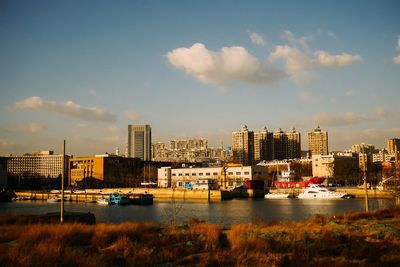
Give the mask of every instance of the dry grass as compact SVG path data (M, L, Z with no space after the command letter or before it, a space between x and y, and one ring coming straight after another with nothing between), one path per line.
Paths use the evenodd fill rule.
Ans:
M257 222L232 226L230 230L223 230L219 226L193 220L184 225L162 226L146 223L100 224L94 225L72 224L42 224L28 218L8 215L0 217L0 266L182 266L297 266L301 265L326 266L400 266L400 208L367 213L350 213L329 218L318 215L308 221L292 223L269 223Z

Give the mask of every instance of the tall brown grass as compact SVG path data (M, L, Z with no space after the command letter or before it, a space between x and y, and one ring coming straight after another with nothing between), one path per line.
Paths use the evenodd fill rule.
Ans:
M228 229L193 219L184 225L159 225L147 223L100 224L94 225L72 224L43 224L25 217L0 216L0 266L180 266L311 266L400 266L400 208L367 213L350 213L333 217L316 216L304 222L266 223L259 221L247 224L235 225Z

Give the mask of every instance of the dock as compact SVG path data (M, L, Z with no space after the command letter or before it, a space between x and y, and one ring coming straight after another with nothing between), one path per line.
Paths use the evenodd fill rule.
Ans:
M94 202L98 199L107 196L112 193L119 193L127 196L132 199L134 204L152 204L153 198L156 200L190 200L219 201L235 198L264 198L264 190L246 189L236 190L232 191L214 190L177 189L171 188L104 188L102 189L89 189L72 192L64 191L64 200L72 202ZM51 192L29 191L24 191L16 192L17 198L27 200L31 199L45 201L56 196L60 197L62 192L55 192L54 190Z

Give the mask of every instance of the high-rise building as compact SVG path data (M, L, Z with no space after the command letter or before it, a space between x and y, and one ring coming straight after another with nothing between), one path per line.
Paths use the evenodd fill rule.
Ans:
M387 149L388 153L395 153L395 146L397 146L397 150L399 153L400 149L400 138L390 138L392 139L387 139Z
M328 153L328 132L326 131L322 131L319 125L313 132L308 132L308 147L311 155L327 155Z
M264 160L267 161L271 161L273 158L273 133L268 131L266 127L263 127L261 131L257 132L254 133L254 160L255 162L259 162Z
M279 160L288 159L301 158L301 152L300 133L295 130L293 127L290 132L286 132L279 128L273 134L274 154L274 158Z
M246 125L244 125L241 130L236 132L232 132L232 144L233 160L235 163L239 163L245 165L252 165L254 161L254 133L253 131L249 131Z
M150 125L128 125L128 157L139 158L146 161L151 161L151 129Z
M290 130L290 131L286 133L288 142L287 153L287 159L290 159L301 158L301 144L300 133L296 131L294 127Z

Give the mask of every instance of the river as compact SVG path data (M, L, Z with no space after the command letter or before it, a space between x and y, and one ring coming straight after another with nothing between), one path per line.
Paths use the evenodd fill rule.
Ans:
M313 217L317 214L326 215L331 215L340 214L353 211L364 211L364 199L319 200L311 199L312 200L289 199L277 200L255 199L234 199L226 201L216 202L168 201L154 201L154 205L144 206L133 205L125 206L120 206L116 205L108 206L102 206L95 203L65 203L65 211L91 212L95 215L97 223L120 223L128 221L142 222L171 223L181 223L193 218L228 227L233 224L240 224L260 220L268 222L275 221L295 221L302 220ZM50 203L39 201L19 201L21 202L0 203L0 214L8 213L23 214L43 214L49 212L59 211L60 203ZM370 199L369 204L371 210L393 206L395 200L387 199Z

